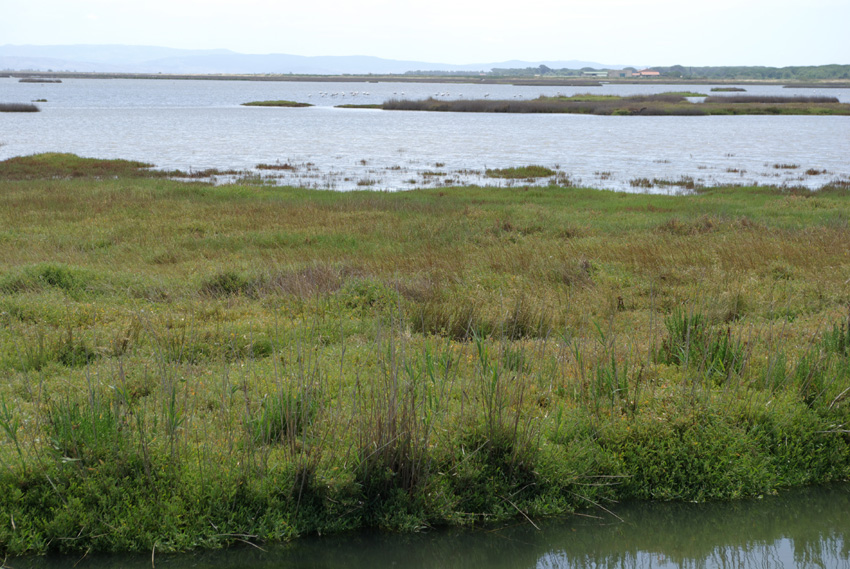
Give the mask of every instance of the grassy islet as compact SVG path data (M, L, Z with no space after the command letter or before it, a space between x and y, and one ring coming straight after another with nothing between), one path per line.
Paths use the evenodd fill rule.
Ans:
M279 107L300 108L313 106L312 104L286 100L270 100L266 101L257 101L242 103L242 106L273 107Z

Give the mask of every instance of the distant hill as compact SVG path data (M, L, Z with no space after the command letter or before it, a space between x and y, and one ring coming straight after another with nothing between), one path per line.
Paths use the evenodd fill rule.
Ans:
M554 69L591 67L597 69L621 69L622 65L607 65L584 61L512 61L459 65L431 62L394 60L368 56L303 56L284 54L269 54L263 55L243 54L227 50L190 50L145 46L109 45L76 45L54 46L0 45L0 71L66 71L187 74L247 74L282 73L328 75L347 74L400 74L413 71L451 71L488 72L494 68L524 68L544 65Z

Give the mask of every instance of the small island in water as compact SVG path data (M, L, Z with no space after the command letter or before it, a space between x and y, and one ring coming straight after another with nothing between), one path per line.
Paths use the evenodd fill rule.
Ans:
M279 107L300 108L313 106L312 104L287 100L270 100L266 101L257 101L242 103L242 106L271 107Z
M821 96L812 97L750 96L742 95L708 96L697 93L686 92L628 96L581 94L570 96L541 96L535 99L523 100L457 99L449 100L430 98L422 100L392 99L379 106L385 110L409 110L447 112L531 113L561 113L607 115L681 116L734 115L850 115L850 104L840 103L837 97Z

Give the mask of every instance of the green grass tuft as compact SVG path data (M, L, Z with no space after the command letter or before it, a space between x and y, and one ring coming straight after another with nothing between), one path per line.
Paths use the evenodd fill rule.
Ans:
M529 166L505 168L499 169L486 169L485 176L493 178L516 179L538 178L554 176L556 172L546 167L534 165Z

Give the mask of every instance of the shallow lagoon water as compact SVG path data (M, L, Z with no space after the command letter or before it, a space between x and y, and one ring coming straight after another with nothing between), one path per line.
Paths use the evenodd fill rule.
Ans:
M258 548L242 546L222 551L177 555L154 554L153 559L156 568L262 568L283 567L294 569L399 567L407 569L456 568L473 569L684 568L714 569L727 568L806 568L835 569L850 568L850 484L816 488L804 488L758 499L706 504L674 503L632 503L607 506L616 516L598 510L560 520L536 520L537 527L522 519L511 525L469 530L434 530L413 534L358 533L323 537L306 537L288 544ZM99 555L20 559L7 562L16 569L54 569L75 567L83 569L151 567L151 554L131 556Z
M574 115L522 115L407 112L333 108L342 103L378 103L393 97L533 98L543 94L594 92L629 95L682 88L665 85L605 85L601 87L557 87L391 83L324 83L174 80L68 79L60 84L19 83L13 78L0 79L0 102L22 102L45 98L41 113L0 113L0 159L48 151L70 152L89 157L134 159L149 162L160 168L193 171L214 168L264 176L273 183L342 190L365 188L393 190L475 183L526 185L528 181L501 181L484 177L485 169L538 164L558 170L562 182L613 190L681 192L686 184L767 184L818 187L835 179L850 179L850 117L771 116L707 117L613 117ZM748 86L749 94L788 95L831 95L850 103L850 89L786 89L776 86ZM315 108L242 108L240 102L286 99L315 103ZM635 183L640 179L672 181L676 184L646 188ZM256 171L257 164L288 164L293 170ZM708 92L711 86L689 86L693 91Z

